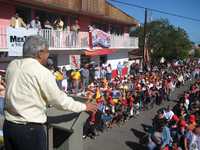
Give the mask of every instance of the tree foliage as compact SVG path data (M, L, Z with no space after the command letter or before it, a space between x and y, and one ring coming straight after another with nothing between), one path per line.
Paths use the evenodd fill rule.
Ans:
M151 60L154 62L158 61L161 57L163 57L167 60L179 59L183 59L187 57L188 55L188 51L192 48L192 44L185 30L179 27L176 27L170 24L168 20L162 19L158 20L156 20L149 23L147 23L146 30L146 45L149 50L151 53ZM144 41L144 26L140 26L134 31L130 33L131 36L135 36L139 37L139 47L142 49Z
M196 48L198 49L195 49L194 57L199 58L200 58L200 48Z

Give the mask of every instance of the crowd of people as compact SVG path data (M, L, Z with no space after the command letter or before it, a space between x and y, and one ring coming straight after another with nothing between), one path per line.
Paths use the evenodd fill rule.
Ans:
M65 91L67 93L76 95L81 96L79 95L85 96L86 92L86 88L87 89L89 84L96 80L105 79L109 81L111 81L112 77L112 72L113 70L110 64L106 65L99 66L91 63L92 64L85 64L79 69L73 69L67 70L66 67L61 68L57 67L50 66L51 69L55 76L57 82L60 89Z
M179 87L184 84L188 80L192 80L192 78L199 78L200 74L198 64L195 62L190 62L184 65L176 66L172 66L168 65L167 67L161 66L157 69L145 72L140 73L136 71L134 74L130 74L127 76L122 77L117 77L111 80L107 80L106 78L96 80L89 85L86 92L86 96L94 98L98 106L98 112L91 114L85 124L84 129L84 133L83 138L89 137L94 138L99 132L103 132L104 129L111 128L116 125L121 125L125 123L128 119L139 114L142 110L150 109L154 107L154 105L161 105L164 100L170 100L170 96L176 87Z
M77 46L79 40L79 36L78 36L80 29L79 21L76 19L75 19L69 23L71 24L66 24L63 19L59 16L54 20L50 20L46 19L46 20L42 22L39 16L35 16L31 21L26 24L23 19L23 18L20 17L18 13L16 13L11 19L10 23L10 27L17 29L18 28L35 29L37 30L39 35L44 36L47 41L49 42L53 40L54 41L50 43L54 43L55 47L61 47L62 45L67 43L69 47L70 46L73 47Z
M151 133L150 140L148 146L149 150L161 149L164 150L199 150L200 148L200 93L200 80L196 80L198 81L196 82L192 85L191 86L189 91L185 91L184 93L179 99L176 105L172 108L171 109L169 105L167 108L163 108L158 111L154 119L153 120L153 132Z
M91 114L85 124L84 129L84 133L83 138L89 137L94 138L99 132L103 132L104 129L111 128L116 125L121 125L126 122L130 118L135 116L144 110L153 108L155 104L156 105L161 105L163 101L170 100L170 96L175 88L185 84L185 81L190 80L194 78L199 78L200 74L199 66L199 62L195 60L184 62L177 64L171 63L161 64L157 66L153 66L151 70L141 72L137 64L132 64L130 70L128 74L124 76L121 75L121 66L120 62L117 69L119 73L117 77L112 78L112 70L111 65L105 65L93 67L88 64L84 65L81 69L77 69L68 71L64 68L62 70L58 68L53 71L59 87L69 94L88 97L94 100L98 105L99 110L95 113ZM189 105L187 101L187 108L189 108Z
M60 18L62 17L57 17L57 19L56 19L52 22L51 23L48 19L44 22L41 22L39 16L37 16L33 19L27 24L24 22L23 18L20 17L18 13L17 13L11 18L10 25L11 27L16 28L31 28L40 30L41 29L53 29L59 31L63 31L64 29L64 25L65 27L64 21ZM75 20L74 24L72 25L70 30L76 32L77 32L81 29L80 28L78 20Z
M50 21L47 19L43 22L42 23L39 16L35 16L30 22L26 24L23 19L23 18L20 17L18 13L16 13L11 19L10 23L10 27L18 29L17 28L36 29L38 32L38 34L44 36L47 41L49 42L53 40L54 46L57 47L61 47L65 42L65 44L68 43L68 46L73 47L75 47L77 44L79 40L79 36L78 36L80 29L79 21L78 20L74 20L70 25L66 25L62 19L62 18L58 16L55 20L51 21L53 20Z
M76 69L68 71L65 67L61 69L57 67L52 68L52 65L50 68L56 79L58 87L70 95L74 95L87 97L91 101L95 102L98 106L98 111L91 113L84 126L84 133L83 137L84 139L88 137L94 139L101 132L115 126L121 126L132 117L136 117L140 112L153 108L155 104L162 106L163 101L169 101L171 93L173 92L175 88L185 84L185 81L196 79L199 79L200 73L199 62L196 60L191 60L174 66L173 63L160 64L149 69L151 70L141 71L137 64L132 64L129 72L125 75L120 74L123 67L120 63L117 68L118 72L118 76L112 79L112 69L111 65L103 65L100 67L89 64L85 64L81 69ZM178 143L183 142L181 137L185 137L183 139L191 138L197 131L199 135L199 128L197 124L199 125L199 92L199 82L196 82L191 88L191 90L184 93L184 97L179 100L179 102L172 111L170 107L159 111L155 118L153 123L154 131L152 134L150 142L148 146L150 150L161 147L166 148L169 146L182 148L182 150L188 150ZM191 118L196 121L191 123ZM170 136L167 132L170 131ZM172 150L178 150L177 148Z

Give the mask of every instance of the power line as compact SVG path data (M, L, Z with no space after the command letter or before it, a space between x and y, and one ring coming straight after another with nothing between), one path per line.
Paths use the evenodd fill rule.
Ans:
M200 19L189 17L177 14L164 11L156 9L145 7L143 6L130 3L124 2L117 0L108 0L110 1L121 4L134 7L142 9L146 9L156 12L169 15L172 16L173 16L189 20L193 21L200 22Z

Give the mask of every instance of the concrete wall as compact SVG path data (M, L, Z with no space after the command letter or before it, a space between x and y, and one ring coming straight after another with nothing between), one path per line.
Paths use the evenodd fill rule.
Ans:
M69 55L67 54L58 54L57 59L57 64L58 66L69 65Z
M98 56L94 56L96 57L91 57L91 61L93 61L98 64L100 63L100 57Z
M89 17L84 16L80 16L79 19L79 23L81 31L83 31L87 32L88 30L88 26L89 26L91 22L91 18Z
M116 69L117 67L117 63L118 65L119 61L123 64L124 61L128 61L128 51L126 50L122 50L124 51L120 50L122 51L117 52L110 55L109 54L107 58L108 58L107 64L111 64L112 68L112 69Z
M10 25L10 21L11 17L15 14L15 6L10 4L6 4L2 2L0 2L0 26L8 26Z

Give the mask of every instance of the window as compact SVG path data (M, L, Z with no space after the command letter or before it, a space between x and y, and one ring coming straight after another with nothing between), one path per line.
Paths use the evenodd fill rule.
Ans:
M97 28L104 31L104 32L108 32L108 24L104 23L94 22L91 24L95 26L95 28Z
M123 32L123 27L118 25L112 25L114 24L110 25L110 28L111 32L110 30L111 34L122 35L123 35L124 31Z

